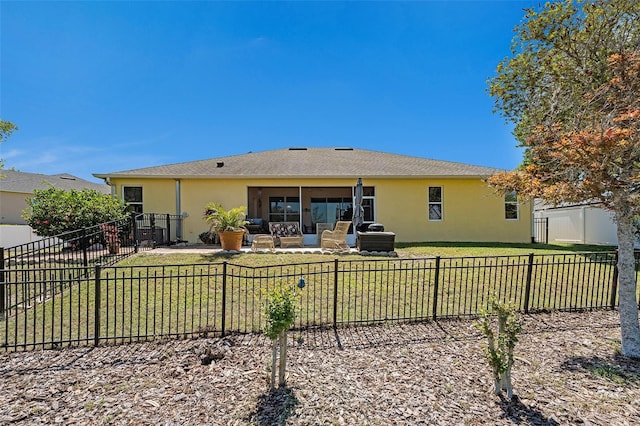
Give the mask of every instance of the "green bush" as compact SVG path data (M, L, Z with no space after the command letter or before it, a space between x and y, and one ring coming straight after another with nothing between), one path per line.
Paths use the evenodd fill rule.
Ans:
M23 211L23 217L39 236L52 236L97 225L127 217L126 206L122 201L107 194L103 194L96 190L85 189L68 191L52 187L44 190L35 190L33 197L27 198L28 208Z
M297 304L298 296L295 290L291 287L285 287L280 286L268 292L264 311L266 323L264 329L265 334L271 339L274 340L282 333L287 331L294 323L297 312Z
M487 343L484 348L485 356L493 371L495 386L495 393L500 394L503 390L507 392L507 397L511 398L513 394L511 379L511 369L514 362L514 358L513 351L518 340L518 335L521 331L521 327L517 312L516 306L510 303L502 303L494 296L491 300L491 305L489 309L483 309L481 313L481 317L479 321L475 323L476 327L487 337ZM494 330L494 322L497 322L497 330Z
M271 389L275 388L275 376L278 346L280 350L280 360L278 368L279 374L279 387L285 386L287 335L287 331L294 323L298 310L297 308L298 296L294 288L289 286L285 288L281 285L267 293L264 313L266 321L264 332L273 342L272 352L271 373Z

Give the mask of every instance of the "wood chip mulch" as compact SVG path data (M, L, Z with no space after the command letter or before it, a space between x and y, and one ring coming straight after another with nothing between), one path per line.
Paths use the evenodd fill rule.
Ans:
M269 392L270 342L260 335L140 343L117 346L88 347L1 354L0 424L235 425L422 425L439 424L496 425L627 425L640 424L640 361L621 357L618 312L604 311L598 312L537 314L522 316L523 330L515 350L516 360L512 373L515 397L511 400L493 394L493 378L482 354L483 338L470 321L442 321L413 324L344 328L290 333L287 387Z

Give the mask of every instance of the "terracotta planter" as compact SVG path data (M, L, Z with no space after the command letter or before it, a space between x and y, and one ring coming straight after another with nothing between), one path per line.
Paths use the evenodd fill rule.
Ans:
M245 231L226 231L218 233L221 245L223 250L229 250L240 251L242 246L243 238Z

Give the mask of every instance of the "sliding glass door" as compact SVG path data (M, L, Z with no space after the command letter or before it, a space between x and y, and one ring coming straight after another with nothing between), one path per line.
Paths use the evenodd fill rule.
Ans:
M273 197L269 197L269 222L300 222L300 204L299 197L283 196L277 196Z

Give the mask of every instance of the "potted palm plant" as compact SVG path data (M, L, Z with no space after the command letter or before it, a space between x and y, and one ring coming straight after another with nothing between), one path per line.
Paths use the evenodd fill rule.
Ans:
M218 233L221 245L223 250L234 250L238 251L241 249L243 237L246 230L243 226L248 222L245 220L246 214L246 207L242 206L226 210L221 204L214 202L210 202L205 207L204 218L206 222L210 224L210 229Z

